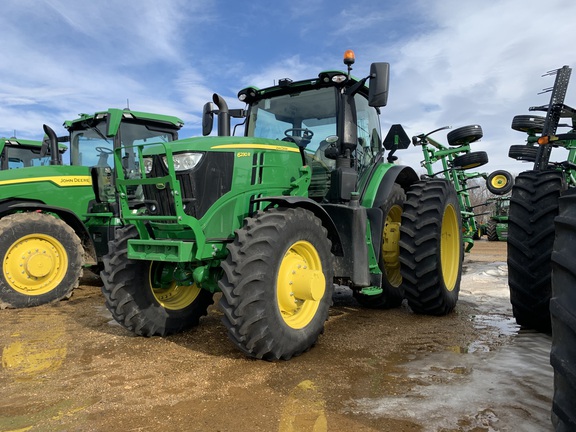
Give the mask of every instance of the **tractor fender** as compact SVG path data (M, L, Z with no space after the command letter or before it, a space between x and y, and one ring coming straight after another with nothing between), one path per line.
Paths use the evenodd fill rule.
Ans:
M362 205L368 208L380 208L386 201L395 183L398 183L406 192L414 182L419 181L419 177L412 167L388 164L381 164L372 174L371 178L368 180L362 196L360 198Z
M336 255L342 255L342 241L337 228L333 220L326 210L318 203L310 198L297 196L274 196L272 197L267 197L255 198L253 202L268 202L272 205L278 205L284 207L300 207L310 211L321 220L322 224L328 231L328 237L332 242L332 252Z
M363 206L367 207L367 214L370 225L371 240L376 258L379 259L380 252L382 247L382 233L385 216L381 210L392 190L395 183L398 183L406 192L414 182L419 181L419 177L412 167L388 164L380 164L372 173L365 186L361 200Z
M20 200L7 200L0 203L0 218L9 214L13 214L19 212L33 212L37 211L55 214L74 230L80 239L85 253L85 262L88 264L94 264L98 263L95 247L88 231L84 224L76 214L65 208L50 206L38 201Z

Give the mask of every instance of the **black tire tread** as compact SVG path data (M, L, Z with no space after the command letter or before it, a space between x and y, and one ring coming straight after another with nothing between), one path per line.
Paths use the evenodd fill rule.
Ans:
M447 141L450 146L458 146L462 145L469 144L478 140L483 137L483 132L480 125L468 125L470 126L465 126L455 129L447 134Z
M468 153L455 157L452 162L452 166L458 169L466 170L479 167L484 165L488 163L488 154L484 151L477 151Z
M507 260L508 264L510 296L514 316L519 325L543 332L550 332L551 327L550 320L549 303L551 292L551 255L554 238L554 219L558 213L558 200L564 187L562 173L555 171L526 171L517 177L512 193L509 212Z

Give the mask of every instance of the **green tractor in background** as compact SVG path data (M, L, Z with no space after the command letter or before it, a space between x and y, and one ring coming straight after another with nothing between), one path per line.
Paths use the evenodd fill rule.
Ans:
M106 254L108 240L113 236L114 226L120 223L111 178L112 148L121 141L126 143L175 140L182 123L178 118L116 109L112 109L93 115L82 114L78 119L64 123L71 135L59 139L52 129L45 125L44 130L48 138L43 142L5 140L2 159L3 167L21 167L0 171L0 254L3 269L0 273L0 307L20 308L39 305L69 297L78 283L84 266L100 267L102 255ZM127 169L135 163L134 158L125 157L122 162ZM70 143L69 153L63 151L62 140ZM64 164L63 153L70 159ZM92 182L98 175L102 180Z
M13 137L11 138L0 138L0 170L4 170L49 165L51 160L50 153L50 148L45 145L42 141L20 139ZM64 145L59 143L59 153L64 154L68 148Z
M508 237L508 224L510 201L510 196L500 196L502 197L491 198L486 201L489 203L493 203L493 209L490 215L490 218L486 225L486 236L489 241L507 241Z
M576 312L576 200L576 110L564 104L572 68L564 66L547 74L555 77L554 86L549 89L551 93L549 105L532 107L530 111L545 111L547 116L515 116L512 122L512 128L527 134L526 146L510 146L509 157L534 163L533 169L520 174L512 191L509 216L508 259L510 296L514 315L518 324L540 331L552 333L551 363L554 369L554 392L552 412L552 421L557 431L576 430ZM559 162L551 161L552 150L561 157ZM562 118L571 119L571 124L560 124ZM568 132L558 133L559 127L568 128Z
M458 195L463 227L463 240L466 244L465 251L469 252L473 247L475 239L479 238L481 228L475 218L485 213L474 214L474 208L484 206L485 202L473 205L470 198L470 190L481 187L468 182L475 179L482 178L486 181L486 188L494 195L502 195L511 191L513 184L513 178L511 174L502 170L495 171L490 174L479 172L469 172L468 170L480 167L488 163L488 154L483 151L472 152L470 145L482 138L483 132L480 125L469 125L452 130L447 135L448 147L429 137L433 134L450 127L443 127L428 133L412 137L413 144L422 147L424 158L421 164L426 170L426 176L430 178L444 178L450 181L454 186ZM490 222L487 229L490 230Z
M453 310L458 298L462 267L463 245L458 197L452 184L444 179L428 178L420 181L414 169L387 161L380 133L379 110L387 104L389 64L372 63L369 76L359 79L350 75L353 53L347 52L344 59L348 72L326 71L313 78L299 81L281 79L276 86L262 89L249 87L239 91L238 98L247 108L232 111L218 94L204 107L203 134L210 135L215 114L218 120L218 136L195 137L171 142L115 145L116 186L122 223L104 258L103 291L108 309L122 326L141 336L174 334L196 326L219 291L224 324L233 343L246 355L261 359L288 359L310 349L323 331L336 283L350 288L361 306L381 308L398 307L405 297L414 312L441 316ZM122 167L122 154L135 151L140 171L128 177ZM405 134L396 129L384 141L388 150L406 145ZM230 136L230 117L243 117L244 136Z

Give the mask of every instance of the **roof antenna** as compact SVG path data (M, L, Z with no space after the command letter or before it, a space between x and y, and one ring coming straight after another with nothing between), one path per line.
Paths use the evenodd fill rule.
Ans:
M127 98L126 105L126 107L127 105L126 110L130 110L129 103L129 98Z

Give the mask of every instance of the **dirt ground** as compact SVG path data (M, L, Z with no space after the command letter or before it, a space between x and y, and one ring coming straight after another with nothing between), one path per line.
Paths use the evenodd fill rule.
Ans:
M506 273L506 243L478 241L465 260L460 300L455 312L445 317L418 316L404 306L394 310L369 310L360 308L346 288L337 289L325 332L312 350L287 362L268 362L248 359L228 341L217 305L212 307L196 329L171 337L138 338L115 323L104 306L99 277L88 273L70 300L35 308L1 311L0 346L2 350L2 368L0 372L0 431L8 431L315 431L415 431L550 431L549 410L552 383L547 357L550 343L546 336L523 334L513 322L507 296Z

